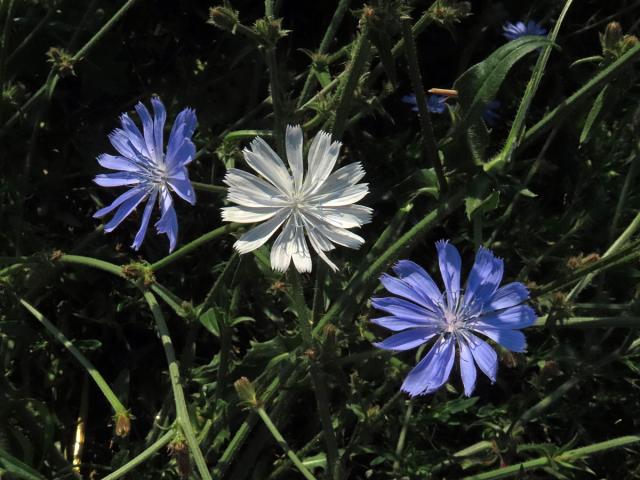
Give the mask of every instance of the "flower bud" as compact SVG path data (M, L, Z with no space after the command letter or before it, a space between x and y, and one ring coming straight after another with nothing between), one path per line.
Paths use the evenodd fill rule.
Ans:
M114 432L116 436L121 437L125 437L129 435L131 424L131 414L127 411L116 413L114 418L115 420L115 427Z
M250 407L257 407L259 403L257 398L255 389L250 380L246 377L242 377L235 382L234 383L234 387L242 403Z
M617 45L622 38L622 28L619 22L610 22L607 26L604 33L600 35L601 44L603 51L609 50L611 51L615 50Z
M237 11L223 6L211 7L209 13L209 19L207 23L214 25L220 29L234 33L239 22L239 16Z

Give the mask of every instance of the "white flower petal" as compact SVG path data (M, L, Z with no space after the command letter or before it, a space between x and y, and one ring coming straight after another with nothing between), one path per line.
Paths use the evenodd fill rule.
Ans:
M360 205L349 205L351 206L331 207L310 207L309 210L328 223L337 227L344 228L350 228L359 227L371 221L372 208Z
M270 219L243 234L235 243L234 246L240 254L245 254L258 248L268 241L269 239L288 217L290 215L290 211L286 209L282 209Z
M304 214L310 224L330 241L337 244L350 248L357 249L364 243L364 239L361 237L343 228L334 226L328 223L321 217L315 216L311 212L305 211Z
M308 170L304 185L304 192L308 195L320 189L329 176L335 165L340 151L341 143L336 141L331 144L331 135L325 132L321 131L316 136L314 140L315 148L313 143L309 153Z
M282 207L249 207L243 206L237 207L234 206L230 207L226 207L222 208L222 218L224 221L240 223L248 223L261 222L267 220L275 215Z
M286 205L286 200L282 193L267 182L252 174L238 169L229 169L223 181L226 184L230 187L228 193L227 200L248 207L261 207L266 206L275 207Z
M286 132L286 149L287 159L293 175L295 188L298 192L301 188L303 183L303 135L301 127L298 125L294 126L288 125Z
M326 256L324 252L332 250L336 247L323 235L314 228L307 228L306 232L309 239L311 245L323 261L328 264L333 271L337 271L338 267Z
M293 189L293 183L290 175L285 166L280 158L263 139L257 137L250 144L251 149L247 149L243 150L244 157L248 164L258 173L280 190L284 194L291 193Z
M270 254L270 260L272 269L279 272L285 272L289 267L291 260L291 253L294 249L289 246L293 241L295 229L291 216L287 221L282 231L273 244Z
M293 261L296 268L300 273L311 272L312 268L312 263L310 253L305 239L303 226L300 221L300 224L295 226L295 232L293 241L290 245L293 247L292 256Z
M308 198L307 201L318 206L329 207L335 207L349 205L357 202L369 193L368 184L364 183L348 187L344 189L330 192L322 194L318 193Z
M337 190L341 190L356 184L360 180L364 177L365 172L360 162L356 162L347 165L337 170L328 177L327 180L319 190L314 193L322 194Z

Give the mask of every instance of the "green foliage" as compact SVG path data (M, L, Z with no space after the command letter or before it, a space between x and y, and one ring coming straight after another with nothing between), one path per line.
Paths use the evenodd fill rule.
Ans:
M638 478L640 310L640 196L636 187L640 168L637 24L637 2L476 2L395 0L315 2L185 2L33 0L0 2L0 158L4 159L0 195L0 477L36 480L47 478L242 479L561 478ZM483 244L505 260L505 282L522 281L530 288L539 321L527 331L528 353L514 354L500 348L498 380L493 385L481 374L473 397L465 398L456 369L445 389L409 401L398 387L416 360L414 352L390 354L370 345L382 337L367 299L382 294L378 279L397 259L410 258L437 276L434 241L447 237L460 247L465 265L471 264L476 244ZM362 162L371 193L363 202L374 209L373 222L359 232L367 241L360 252L339 248L331 253L341 269L335 274L319 262L310 276L283 275L271 270L268 245L241 257L231 247L245 226L221 224L226 169L245 165L241 151L257 134L277 148L286 124L302 123L307 140L323 127L343 141L342 163ZM188 169L199 194L197 206L178 205L180 236L177 251L167 256L164 239L150 232L139 253L127 247L140 221L133 216L107 236L93 213L111 201L111 194L93 184L97 155L111 150L107 137L121 114L154 94L162 96L171 119L186 105L197 109L196 158ZM400 98L422 87L455 89L445 113L416 116ZM541 20L551 37L525 37L507 43L500 35L503 21ZM489 127L482 113L491 100L500 100L499 121Z

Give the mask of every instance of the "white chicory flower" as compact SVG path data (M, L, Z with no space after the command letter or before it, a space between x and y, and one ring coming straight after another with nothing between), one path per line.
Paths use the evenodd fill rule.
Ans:
M286 153L290 171L286 167L282 160L262 138L256 137L243 152L246 162L259 176L234 168L228 170L223 182L229 186L227 200L238 205L222 208L223 221L246 223L263 222L242 235L233 245L240 254L251 252L266 243L283 224L285 225L272 246L270 257L272 269L281 272L287 271L292 259L298 272L309 272L313 269L306 237L321 258L335 271L337 267L324 253L334 249L336 244L355 249L364 244L364 239L348 230L370 222L372 210L368 207L354 204L368 194L368 184L358 182L365 174L360 163L351 163L331 173L338 159L341 142L331 140L331 135L321 130L314 138L309 149L306 176L303 164L303 136L301 126L288 126L286 133Z

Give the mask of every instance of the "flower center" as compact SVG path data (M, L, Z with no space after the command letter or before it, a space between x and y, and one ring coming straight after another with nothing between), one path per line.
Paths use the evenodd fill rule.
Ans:
M449 333L453 333L465 327L465 317L458 312L451 311L450 309L445 307L443 310L444 322L444 330Z

